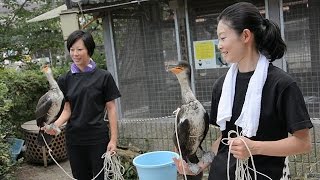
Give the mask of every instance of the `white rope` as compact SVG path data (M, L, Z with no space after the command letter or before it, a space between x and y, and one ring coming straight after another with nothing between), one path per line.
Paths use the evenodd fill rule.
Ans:
M47 148L48 148L48 152L53 161L57 164L60 169L71 179L76 180L76 179L69 175L60 165L54 158L51 153L52 150L51 150L44 137L42 133L41 135L44 141Z
M124 180L123 175L125 173L125 169L121 164L119 157L118 156L117 157L115 151L114 153L106 152L107 153L103 154L102 158L104 158L104 171L105 169L104 178L106 180L110 179L115 180ZM113 178L110 178L111 177Z
M182 167L183 171L184 179L187 180L186 172L184 166L182 155L182 154L179 141L178 132L177 128L178 124L177 125L178 121L177 123L178 114L180 110L180 108L176 108L178 109L174 111L175 115L175 131L177 144L179 153L181 159Z
M105 180L109 180L110 178L108 177L114 177L111 179L116 180L124 180L123 175L125 171L125 168L122 166L118 156L117 157L116 152L106 152L100 157L104 159L104 165L98 174L93 178L90 180L95 180L104 170L104 178ZM49 155L56 164L69 178L73 180L77 180L67 173L64 169L54 158L51 153L52 151L46 141L42 133L41 135L42 137L48 150Z
M239 138L244 144L250 155L251 160L252 168L249 167L249 164L248 159L250 158L244 160L236 159L236 165L235 176L235 180L252 180L250 173L249 169L250 170L254 172L254 179L257 180L257 174L259 174L271 180L272 180L270 177L256 170L256 168L254 162L253 156L248 146L244 140L240 138ZM238 137L242 136L240 132L240 135L237 131L231 130L228 133L228 137L221 140L222 143L226 145L229 145L228 159L227 162L227 174L228 180L230 180L230 163L231 149L233 142L232 140L230 144L229 141L229 139L233 137L231 137L232 134L236 134L236 137ZM223 142L226 141L228 142Z

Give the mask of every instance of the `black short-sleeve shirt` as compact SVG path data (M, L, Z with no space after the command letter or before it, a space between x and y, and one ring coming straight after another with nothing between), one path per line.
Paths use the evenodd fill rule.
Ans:
M96 68L96 69L90 72L74 73L69 72L59 78L58 81L59 86L65 97L65 101L69 102L71 107L71 116L66 127L66 139L68 144L75 145L91 145L109 141L108 129L107 124L104 120L104 115L106 102L113 100L121 96L112 75L106 70Z
M276 141L288 137L288 133L292 133L298 130L313 127L302 94L295 81L286 73L282 70L274 66L270 63L268 71L268 75L263 89L261 103L261 110L259 124L256 136L249 139L260 141ZM241 112L250 78L253 74L253 72L242 73L238 72L236 83L234 102L231 120L226 125L226 130L222 131L222 138L227 138L229 130L236 130L236 126L234 124ZM256 155L254 157L254 161L257 171L267 175L275 180L281 178L284 166L285 157L279 157ZM220 180L227 179L227 162L229 147L226 145L220 142L218 152L212 164L211 165L209 179L212 180ZM218 105L220 98L225 75L217 80L214 86L212 94L212 100L210 116L210 123L217 126L216 122ZM235 158L231 154L230 167L230 179L234 179L234 174L236 163ZM258 180L266 179L264 176L258 175Z

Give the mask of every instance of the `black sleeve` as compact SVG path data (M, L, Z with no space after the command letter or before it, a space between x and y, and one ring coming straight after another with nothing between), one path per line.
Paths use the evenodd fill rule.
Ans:
M66 87L65 86L66 82L65 84L66 78L66 76L64 75L60 75L62 76L59 76L58 80L57 84L58 82L59 87L62 92L65 97L66 95Z
M104 91L105 97L105 102L111 101L119 97L121 97L121 95L115 82L111 74L109 73L108 73L105 83L105 87Z
M216 88L214 85L212 92L211 107L210 112L209 123L213 125L216 125L217 127L216 120L217 116L217 112L219 99L217 99L216 92Z
M312 128L313 126L309 116L308 111L306 107L302 93L296 83L294 83L296 82L292 83L286 88L283 91L280 95L277 104L279 111L280 118L284 119L287 123L287 129L291 134L296 131L308 128Z
M64 75L59 76L58 80L57 82L59 87L63 94L66 101L67 101L67 87L66 78L66 74Z

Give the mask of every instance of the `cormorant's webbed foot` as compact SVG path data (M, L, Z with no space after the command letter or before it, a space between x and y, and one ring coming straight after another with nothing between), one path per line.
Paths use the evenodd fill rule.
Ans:
M200 170L200 166L199 165L194 163L188 162L188 166L190 170L193 174L198 174Z
M207 152L205 152L202 157L201 160L203 163L208 164L206 163L211 163L213 160L215 156L215 153L211 151Z

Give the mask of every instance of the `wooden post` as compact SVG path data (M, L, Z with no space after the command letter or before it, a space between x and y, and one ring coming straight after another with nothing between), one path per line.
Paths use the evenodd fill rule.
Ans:
M46 152L46 148L44 145L42 148L43 157L44 167L47 167L47 159Z

